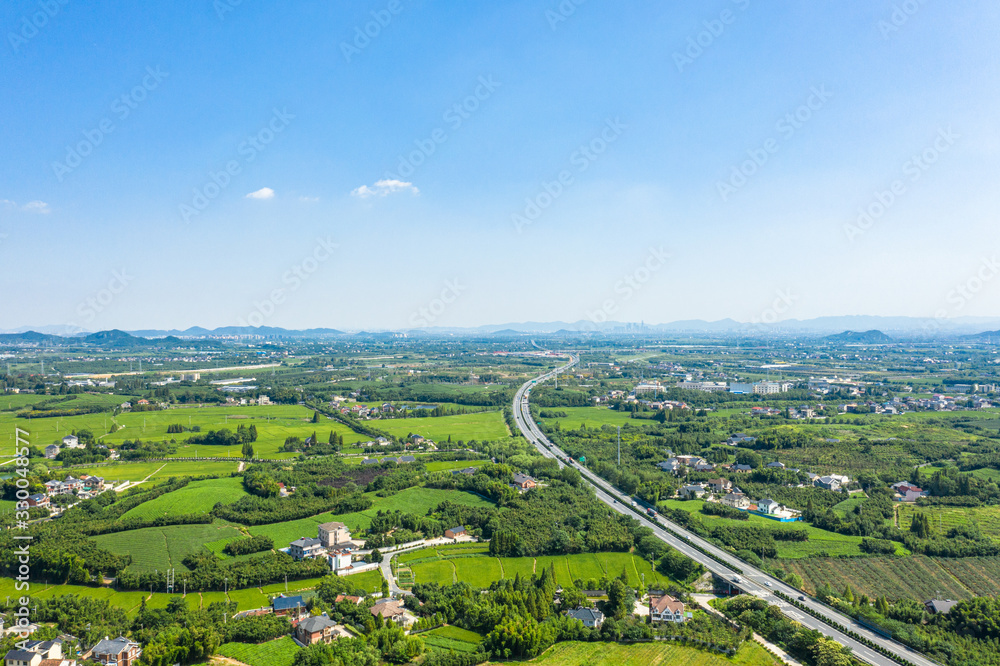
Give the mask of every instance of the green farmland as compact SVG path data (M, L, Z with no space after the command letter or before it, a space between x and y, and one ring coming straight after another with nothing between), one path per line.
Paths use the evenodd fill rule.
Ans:
M413 433L437 441L446 441L450 435L453 441L488 440L508 437L509 433L501 412L493 411L448 416L416 418L379 420L371 422L372 425L393 435L401 438Z
M532 666L630 666L777 666L781 663L756 642L748 641L742 645L734 657L729 658L687 647L660 642L628 645L613 643L592 643L570 642L558 643L537 658L523 663Z
M192 482L183 488L163 495L157 498L139 505L125 513L123 518L141 518L148 519L162 516L182 514L208 514L216 503L232 503L249 494L244 490L241 478L231 477L232 478L212 479Z
M466 582L475 587L485 588L497 580L541 574L542 569L552 566L555 572L557 583L561 585L571 585L577 579L585 580L616 577L625 571L631 585L638 586L644 581L648 585L670 585L673 581L652 569L649 562L629 553L588 553L571 555L511 558L490 556L484 553L472 553L460 550L424 549L401 555L400 566L410 568L415 583L436 583L447 585L455 581Z
M292 666L299 649L290 636L286 636L279 639L259 644L233 643L225 643L219 647L218 654L252 666Z
M814 527L802 521L787 523L783 523L751 514L748 521L740 521L739 524L747 524L776 529L804 529L808 534L808 540L804 542L788 541L776 541L778 559L797 559L824 553L831 556L863 555L859 547L863 537L844 535ZM699 513L704 500L666 500L660 502L659 506L674 509L681 509L696 514L705 526L710 528L716 525L734 525L736 521L720 517ZM896 544L897 555L906 555L910 553L900 544Z
M384 498L373 496L374 504L367 510L355 513L338 515L327 513L297 520L249 527L248 531L253 535L267 535L273 539L276 548L286 547L291 541L304 536L315 536L319 524L331 521L344 522L351 531L355 533L367 528L378 510L392 511L397 510L422 515L445 500L470 506L492 506L492 502L470 493L419 487L413 487Z
M96 536L92 539L100 546L114 553L131 555L133 559L129 569L148 572L155 570L163 572L172 567L182 571L188 570L181 564L184 557L202 549L206 543L238 538L242 535L236 528L225 524L216 523L207 525L180 525L146 528Z

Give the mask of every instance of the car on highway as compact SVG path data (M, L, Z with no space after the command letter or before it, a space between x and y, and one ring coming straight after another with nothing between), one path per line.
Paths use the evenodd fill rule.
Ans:
M798 599L801 601L806 601L806 597L803 595L799 595Z
M765 585L769 587L773 587L772 583L769 581L765 581Z

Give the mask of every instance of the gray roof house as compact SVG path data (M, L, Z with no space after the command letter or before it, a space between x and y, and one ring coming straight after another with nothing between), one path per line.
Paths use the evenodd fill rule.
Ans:
M604 614L600 611L589 608L580 607L566 611L567 616L581 621L586 627L593 628L600 628L605 618Z

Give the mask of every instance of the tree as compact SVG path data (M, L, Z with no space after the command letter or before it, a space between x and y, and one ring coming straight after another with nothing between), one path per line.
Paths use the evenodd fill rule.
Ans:
M635 593L633 589L621 581L621 578L616 578L609 587L608 592L608 600L605 605L605 611L607 616L619 619L623 619L631 614L634 610L635 598Z
M320 421L320 415L318 411L314 411L314 413L312 417L312 423L319 423Z
M242 454L243 458L248 459L254 459L254 448L252 444L248 441L243 444L242 449Z

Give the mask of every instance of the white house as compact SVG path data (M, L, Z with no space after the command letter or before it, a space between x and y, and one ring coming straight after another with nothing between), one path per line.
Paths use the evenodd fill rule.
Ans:
M685 607L684 603L669 595L665 595L661 597L650 598L650 618L652 623L657 623L670 622L679 623L685 621Z
M782 505L776 501L771 499L765 499L757 503L759 511L767 515L776 515L780 512Z
M328 555L328 561L332 570L335 572L345 569L351 568L352 564L352 558L351 551L348 549L330 551Z
M63 447L68 448L74 449L79 448L84 448L79 442L78 436L73 435L68 435L62 438L62 443Z

